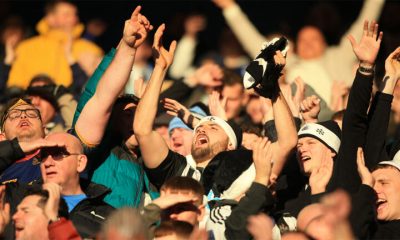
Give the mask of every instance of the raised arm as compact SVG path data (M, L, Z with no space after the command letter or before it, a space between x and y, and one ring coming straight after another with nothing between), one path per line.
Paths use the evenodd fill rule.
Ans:
M382 81L380 89L375 96L369 112L369 127L368 129L365 147L365 152L366 166L370 169L374 168L379 161L388 160L390 156L386 153L385 146L386 136L390 118L391 109L391 105L393 98L393 94L396 84L400 77L400 47L399 47L388 56L385 62L385 75Z
M233 0L212 0L216 5L221 8L226 21L230 28L234 33L237 38L247 53L253 58L254 58L259 54L261 45L268 40L259 32L241 9L239 5Z
M274 116L277 135L277 141L273 145L273 156L274 164L272 169L271 178L278 177L284 165L287 158L292 150L293 150L297 143L297 132L294 120L290 109L281 91L276 99L277 100L272 101L273 116ZM285 65L286 61L284 56L278 51L274 57L277 64Z
M341 143L338 157L335 165L330 187L334 188L339 187L352 192L357 191L361 182L357 174L357 165L355 160L357 153L357 147L364 145L367 131L367 112L369 105L372 91L373 73L373 68L379 50L382 37L382 32L378 34L378 25L373 22L369 25L367 20L364 25L363 35L359 43L356 42L353 36L348 36L354 52L360 63L353 85L350 91L347 107L344 115L343 122Z
M154 37L153 49L153 53L155 61L155 66L145 91L137 107L134 120L134 129L135 135L139 143L139 145L144 162L147 168L155 168L159 166L166 157L168 153L168 148L167 144L163 139L160 134L153 130L153 124L156 116L162 83L166 73L173 60L174 52L176 47L176 43L174 40L170 45L169 50L166 50L162 44L162 36L166 26L163 23L157 30Z
M148 31L152 30L152 27L146 17L140 14L141 7L139 5L133 12L130 19L125 22L123 37L115 54L115 56L111 63L101 78L93 96L87 103L83 109L81 114L76 123L75 130L83 142L89 146L99 144L104 134L106 126L112 110L113 105L118 96L122 91L129 77L134 61L136 50L143 42L147 36Z

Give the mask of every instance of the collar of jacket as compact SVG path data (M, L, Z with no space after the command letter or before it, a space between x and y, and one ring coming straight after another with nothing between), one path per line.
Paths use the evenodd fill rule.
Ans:
M89 199L102 199L108 194L111 192L111 189L110 189L103 185L94 183L82 178L80 180L80 184L83 191Z
M67 38L67 34L64 32L60 30L55 29L51 29L47 22L45 18L43 18L37 23L36 28L36 29L40 36L41 35L46 35L59 39L65 39ZM84 26L82 23L78 23L73 29L72 31L72 35L73 39L76 39L80 37L84 30Z

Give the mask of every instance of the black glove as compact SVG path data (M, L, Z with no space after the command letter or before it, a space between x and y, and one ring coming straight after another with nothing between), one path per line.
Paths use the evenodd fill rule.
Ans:
M278 80L281 75L281 72L284 66L276 64L274 60L274 56L277 50L284 52L286 52L288 48L288 41L285 37L278 38L274 39L269 43L262 49L260 54L247 66L244 78L244 86L248 89L253 88L258 94L262 96L270 99L275 100L278 95L280 90L279 87Z

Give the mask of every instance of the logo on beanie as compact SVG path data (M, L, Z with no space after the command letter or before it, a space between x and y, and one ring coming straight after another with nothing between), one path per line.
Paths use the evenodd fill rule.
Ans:
M320 128L315 131L321 135L324 135L324 133L323 129Z

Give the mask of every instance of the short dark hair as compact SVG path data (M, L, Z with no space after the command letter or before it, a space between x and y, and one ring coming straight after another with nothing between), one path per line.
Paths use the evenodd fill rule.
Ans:
M37 74L39 75L35 75L31 80L29 84L29 87L36 83L41 82L43 82L45 86L46 85L55 85L55 83L54 81L49 75L45 74Z
M178 237L186 239L188 239L194 228L191 224L187 222L179 221L167 220L169 221L164 221L155 229L154 234L155 237L161 237L171 235L175 233Z
M57 6L62 3L64 3L72 5L76 7L76 4L71 0L51 0L49 1L48 1L45 7L44 11L46 15L54 11Z
M199 197L199 200L201 204L203 201L204 189L202 185L197 181L192 178L188 177L178 176L176 176L171 178L164 182L164 183L161 187L161 191L169 190L184 191L188 191L192 192Z
M26 102L27 104L32 106L33 107L34 107L31 102L30 99L26 98L12 98L6 103L0 116L1 116L0 126L2 131L4 131L4 124L6 120L8 112L11 108L12 107L20 100L22 100ZM39 119L41 120L41 116L40 111L38 111L39 115Z
M242 81L242 77L241 79L240 75L233 71L232 70L224 69L223 74L224 74L223 78L223 82L224 86L233 86L237 84L241 84L239 85L243 86ZM244 87L243 88L244 90Z
M49 198L49 191L45 190L38 186L29 186L25 191L23 195L24 197L25 198L29 196L38 196L40 197L39 201L37 205L44 210L46 204ZM68 218L68 208L66 203L64 199L60 198L58 214L58 217L61 217Z

